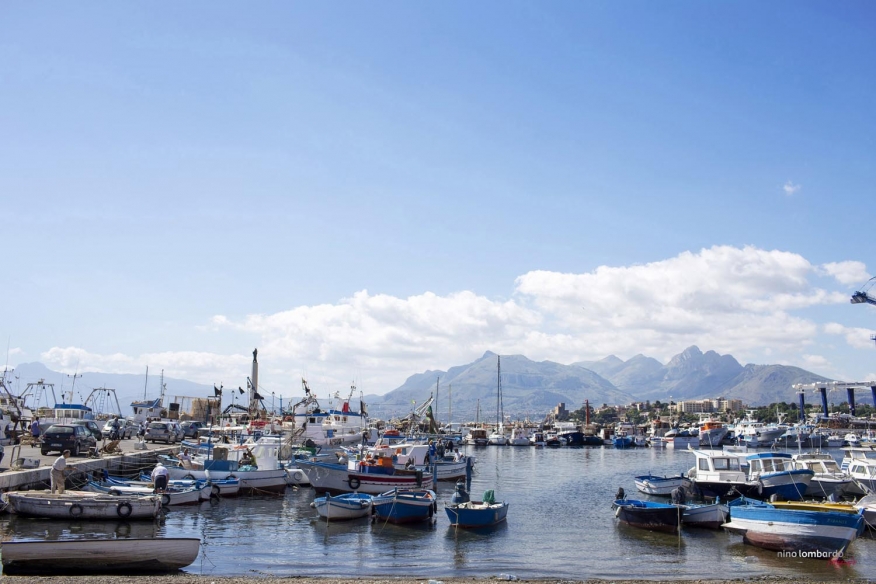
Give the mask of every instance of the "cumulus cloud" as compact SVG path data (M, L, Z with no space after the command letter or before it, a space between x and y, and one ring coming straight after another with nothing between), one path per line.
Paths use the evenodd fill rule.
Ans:
M783 190L787 196L792 196L795 194L801 189L801 185L792 183L789 179L783 186Z
M856 261L839 262L827 263L820 266L820 271L829 276L833 277L840 283L849 285L854 284L859 284L870 279L870 276L866 269L866 265L862 262Z
M335 303L296 307L272 314L254 314L240 318L217 315L204 327L204 334L258 339L261 384L286 392L297 388L303 375L317 393L342 391L354 382L366 393L384 393L402 384L409 375L468 363L489 350L502 354L522 354L533 359L567 363L601 358L613 353L625 359L640 353L665 361L690 345L732 354L742 361L827 365L812 347L818 334L843 335L854 348L869 342L869 335L832 325L824 329L798 312L812 307L848 301L848 293L821 289L812 283L813 277L828 274L841 282L864 272L862 263L844 262L815 266L799 254L753 247L716 246L651 263L627 266L602 266L585 273L534 271L518 276L508 298L494 299L467 290L441 296L428 292L404 298L362 290ZM43 355L46 362L69 370L77 361L86 367L115 372L137 372L160 363L168 374L208 383L220 380L245 379L252 356L189 351L148 354L134 358L121 355L95 355L76 348L55 348Z
M871 340L872 332L867 329L855 327L849 327L836 323L829 323L824 326L824 333L831 335L842 336L848 345L854 348L861 349L868 349L873 347L873 341Z

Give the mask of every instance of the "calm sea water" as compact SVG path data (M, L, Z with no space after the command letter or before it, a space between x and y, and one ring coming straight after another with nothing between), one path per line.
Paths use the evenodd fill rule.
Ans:
M876 578L876 539L867 537L854 541L846 557L854 561L840 566L819 560L779 558L776 553L742 544L741 537L718 531L687 529L679 536L651 533L618 524L611 509L614 492L622 486L630 496L638 496L632 477L641 474L675 474L691 468L694 456L684 451L648 449L617 450L612 448L544 449L505 447L468 448L478 459L470 491L478 497L485 489L496 489L496 498L511 503L506 524L483 531L459 530L450 526L442 506L453 493L453 483L439 484L439 512L436 523L407 526L371 523L370 518L325 524L308 505L315 498L312 489L289 489L284 496L259 496L225 499L216 504L172 508L161 522L65 522L7 517L0 521L0 538L149 537L199 537L202 541L201 557L184 571L205 576L409 576L432 578L512 574L520 578L554 577L575 579L636 577L682 579L776 575L805 578Z

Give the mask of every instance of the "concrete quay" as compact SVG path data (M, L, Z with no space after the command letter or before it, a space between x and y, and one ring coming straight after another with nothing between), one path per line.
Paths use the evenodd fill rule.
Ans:
M159 447L153 444L142 449L136 449L137 439L119 441L119 451L111 454L99 454L94 458L85 455L67 458L68 473L67 488L76 488L85 482L83 473L90 475L95 471L107 470L110 474L127 475L153 467L159 454L174 454L179 450L179 446L165 446ZM4 456L0 465L0 491L40 489L49 487L51 466L60 454L42 456L39 447L26 445L4 446ZM22 459L40 462L37 467L16 469Z

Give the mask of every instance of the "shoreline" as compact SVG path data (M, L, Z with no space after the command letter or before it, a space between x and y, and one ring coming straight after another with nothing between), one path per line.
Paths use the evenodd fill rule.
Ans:
M507 581L496 577L461 577L439 578L417 577L347 577L343 578L299 576L293 575L283 577L271 576L216 577L186 574L129 576L128 575L102 575L62 576L2 576L3 581L19 584L31 583L50 584L105 584L109 581L139 584L289 584L291 580L298 584L426 584L431 581L446 584L482 584ZM770 584L787 584L800 582L800 578L776 576L757 576L749 578L721 579L650 579L646 578L632 579L561 579L548 577L516 580L522 582L569 584L734 584L747 583ZM829 584L870 584L872 580L861 578L832 578L812 581Z

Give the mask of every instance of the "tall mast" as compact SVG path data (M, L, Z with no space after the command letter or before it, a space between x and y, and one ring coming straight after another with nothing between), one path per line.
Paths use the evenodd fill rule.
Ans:
M146 373L144 385L144 401L146 401L147 397L148 377L148 364L146 368Z
M448 391L449 395L448 399L449 405L449 417L448 424L452 424L452 384L449 384L449 389Z
M496 418L497 422L497 432L499 431L500 425L500 413L501 391L501 371L500 356L497 356L497 414Z
M439 396L440 376L436 378L436 384L435 403L434 418L436 426L438 426L438 416Z

